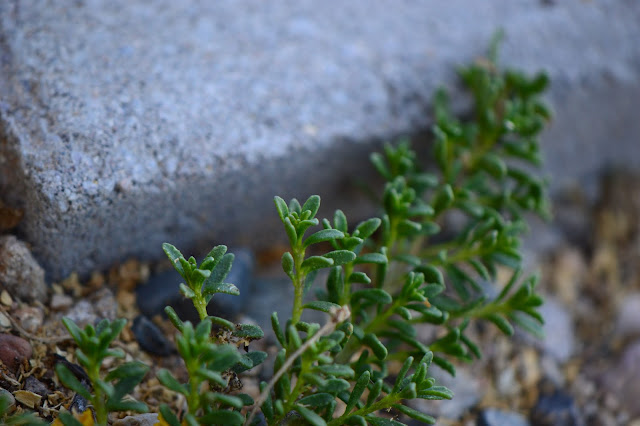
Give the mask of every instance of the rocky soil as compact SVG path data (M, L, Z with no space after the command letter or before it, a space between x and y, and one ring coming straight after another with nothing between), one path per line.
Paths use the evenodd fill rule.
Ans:
M438 424L451 426L548 425L640 425L640 293L640 176L618 172L603 178L598 202L589 202L579 189L567 192L558 200L553 224L535 224L526 244L528 269L539 270L546 303L542 310L547 322L543 341L519 332L513 339L506 339L494 327L478 323L473 330L483 349L485 358L472 364L458 366L458 375L454 380L434 366L432 374L457 394L453 401L423 401L416 407L439 417ZM59 320L66 315L82 326L104 318L124 317L130 320L115 345L126 352L126 360L139 359L152 368L133 396L146 402L154 412L162 402L179 409L182 401L158 384L154 372L160 368L170 368L179 376L186 374L173 346L173 327L158 314L166 303L182 306L181 316L193 315L175 297L179 276L157 272L163 267L130 260L104 273L96 272L82 283L75 274L61 282L46 286L43 273L24 243L10 234L20 213L0 205L0 265L0 393L11 394L13 411L34 411L50 421L61 411L81 402L60 385L52 369L55 362L76 362L73 343ZM278 257L269 252L253 255L245 249L234 266L232 282L237 283L246 296L233 302L223 301L217 306L243 322L256 321L268 332L267 318L272 309L289 309L278 301L285 299L280 291L265 291L266 286L288 291L287 282L272 275ZM131 413L122 413L112 421L117 425L154 424L155 414L123 418ZM265 373L259 370L242 379L245 393L257 395L257 381ZM274 340L268 336L252 348L275 352ZM118 360L108 360L106 369ZM163 295L151 300L150 293Z

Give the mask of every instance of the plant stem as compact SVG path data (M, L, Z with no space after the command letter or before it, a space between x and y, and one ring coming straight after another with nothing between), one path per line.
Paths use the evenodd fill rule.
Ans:
M107 426L108 414L106 408L106 403L102 388L96 384L100 381L100 361L95 359L90 368L86 371L93 386L94 394L91 402L95 411L96 419L97 424L101 426Z
M289 357L286 360L278 371L274 375L267 385L256 400L254 407L251 412L244 425L246 426L250 425L257 412L269 395L271 390L275 384L290 367L297 358L313 344L323 336L329 334L335 330L336 326L347 319L351 315L348 306L344 306L339 309L330 311L331 318L325 325L306 341Z
M293 283L294 287L294 297L292 315L291 321L294 326L299 322L302 314L303 308L304 284L306 276L302 270L302 262L304 261L305 251L299 244L298 247L292 247L294 261L295 275L295 279Z
M327 423L327 426L337 426L346 424L345 421L347 418L358 415L362 417L379 410L387 408L398 402L404 398L395 395L387 395L377 402L367 407L364 407L350 414L349 413L345 413L340 417L333 420Z
M193 300L194 307L195 307L197 311L200 318L200 321L203 321L207 316L208 315L206 307L206 302L199 292L196 292L196 296Z

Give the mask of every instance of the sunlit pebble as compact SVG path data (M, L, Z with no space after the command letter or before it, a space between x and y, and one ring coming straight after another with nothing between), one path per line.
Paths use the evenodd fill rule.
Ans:
M41 309L36 307L26 306L15 311L14 314L15 318L17 318L23 328L29 332L33 333L39 329L43 325L44 315Z
M6 290L2 290L2 291L0 294L0 301L3 305L7 306L11 306L13 303L13 301L10 295Z
M8 328L11 326L11 322L9 318L7 316L0 312L0 327L7 328Z

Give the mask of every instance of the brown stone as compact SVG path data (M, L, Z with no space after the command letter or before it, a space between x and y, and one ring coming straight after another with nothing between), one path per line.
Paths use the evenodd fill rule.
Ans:
M0 334L0 359L7 368L14 372L17 372L22 362L29 359L32 355L32 349L30 343L22 338L8 334Z

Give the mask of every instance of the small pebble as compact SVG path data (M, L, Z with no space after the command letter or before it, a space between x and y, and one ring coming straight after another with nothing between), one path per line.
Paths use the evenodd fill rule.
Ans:
M44 314L41 308L33 306L24 306L14 311L14 315L22 327L27 331L33 333L37 331L42 326L44 318Z
M483 410L478 417L477 426L529 426L529 422L525 417L518 413L502 411L497 409L489 408L490 409Z
M45 276L44 271L33 257L26 244L12 235L9 235L0 237L0 280L8 292L15 297L28 301L41 300L46 299L48 289L44 278Z
M85 300L80 300L74 305L66 312L66 316L70 319L75 322L78 327L83 328L88 324L92 324L93 325L97 322L98 318L94 312L94 307L89 301Z
M4 305L10 307L13 303L13 301L10 295L6 290L2 290L2 291L0 294L0 302Z
M4 313L0 312L0 327L4 328L8 328L11 327L11 322L9 318Z
M175 349L171 343L167 339L164 334L153 322L143 315L139 315L134 320L131 329L135 336L141 348L149 353L160 356L168 356L175 353Z
M101 320L104 319L108 319L111 321L115 320L117 315L117 302L115 297L113 293L110 289L105 287L99 290L94 294L92 298L95 315Z
M521 334L526 341L541 349L544 353L549 355L560 363L564 363L568 361L574 353L576 348L575 339L575 332L572 318L567 308L560 302L556 299L550 296L546 296L544 304L539 308L539 312L545 320L544 329L545 336L542 341L528 334Z
M627 347L624 351L620 359L613 368L607 371L601 380L604 384L607 391L614 395L617 395L618 401L624 410L635 416L640 416L640 404L637 403L640 399L640 367L640 339Z
M126 417L122 419L119 419L113 422L113 426L153 426L159 422L157 413L148 413L144 414L140 414Z
M13 373L17 372L21 364L32 356L32 348L28 341L16 336L8 334L0 334L0 359Z
M43 383L34 377L30 376L26 378L24 386L24 390L32 392L39 395L43 397L47 396L50 392L47 386Z
M619 337L626 338L631 336L640 335L640 293L633 293L625 297L618 311L618 315L616 325L616 332Z
M73 302L73 298L65 294L54 294L51 299L50 306L51 310L56 311L62 311L67 309L72 306Z
M585 424L572 396L562 391L556 391L550 394L542 394L535 406L532 410L530 419L533 424L537 426L582 426Z

